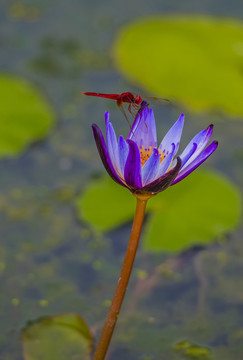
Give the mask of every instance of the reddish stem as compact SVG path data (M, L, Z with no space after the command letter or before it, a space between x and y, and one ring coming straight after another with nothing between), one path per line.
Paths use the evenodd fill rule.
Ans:
M132 269L138 245L142 227L143 223L144 217L147 201L147 199L143 199L137 198L137 203L135 215L128 245L126 253L120 275L110 308L98 343L96 350L94 354L93 360L102 360L105 358L112 335L118 318L122 304L126 291Z

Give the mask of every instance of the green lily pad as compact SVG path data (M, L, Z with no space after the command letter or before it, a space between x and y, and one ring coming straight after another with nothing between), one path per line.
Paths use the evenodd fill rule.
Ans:
M210 359L211 357L211 352L209 348L200 346L196 344L194 344L190 342L185 340L178 343L174 345L174 350L179 351L187 358L192 359L198 359L203 360Z
M91 183L79 197L77 198L76 205L79 217L83 220L92 225L98 230L105 231L111 230L131 220L134 214L136 202L127 189L117 185L110 177L105 177Z
M24 356L25 360L68 360L72 359L81 360L89 360L92 346L92 336L88 327L84 320L79 315L73 314L65 314L52 317L47 317L41 318L29 324L22 332L22 340Z
M205 245L233 229L238 223L240 216L240 195L236 187L228 180L224 176L208 171L203 170L195 173L190 176L177 185L172 187L164 193L162 198L155 198L153 203L154 209L153 215L149 219L146 225L146 232L143 244L145 249L155 251L159 250L177 252L194 245L200 244Z
M184 249L194 245L203 244L207 244L226 233L234 229L238 222L240 217L240 195L236 187L227 179L222 175L209 171L198 171L171 188L149 200L147 209L149 215L144 226L143 241L143 248L148 251L160 251L179 252ZM105 178L100 181L93 182L89 185L84 193L77 199L76 204L78 213L81 219L92 225L96 228L103 231L109 231L125 223L133 218L135 207L135 199L128 191L115 183L109 178Z
M148 92L167 97L194 111L221 111L237 117L243 115L243 78L242 74L243 40L243 23L232 19L222 19L204 16L161 16L146 18L127 25L120 31L114 46L114 56L116 64L123 74L142 87Z
M0 157L11 156L16 156L26 149L29 145L35 141L44 138L51 128L52 128L55 121L55 115L54 111L46 100L36 87L25 80L12 75L1 73L0 76L0 96L1 100L0 115Z

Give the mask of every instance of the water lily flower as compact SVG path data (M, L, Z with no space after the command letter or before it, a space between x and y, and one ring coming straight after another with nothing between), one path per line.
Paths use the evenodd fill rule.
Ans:
M195 135L180 155L176 157L178 150L184 122L184 117L183 113L167 133L158 147L157 140L156 126L153 111L146 106L140 110L132 126L126 139L122 136L117 137L112 125L109 120L109 113L105 112L106 134L106 142L100 128L93 123L92 127L96 143L100 156L105 167L111 178L119 184L129 189L136 198L136 208L131 233L118 282L104 326L97 346L94 355L93 360L104 360L120 311L131 273L136 253L138 246L148 199L156 194L177 183L186 177L199 166L216 150L218 144L215 140L207 146L211 137L213 129L213 124Z
M130 190L136 196L144 195L149 197L162 191L170 186L179 182L186 177L206 160L216 149L218 145L218 141L213 141L210 145L206 147L211 137L213 129L212 125L198 133L189 143L181 154L176 158L178 150L184 122L184 116L182 113L179 118L166 134L158 147L157 144L157 136L155 120L153 110L145 107L137 116L132 126L126 139L121 135L118 140L112 125L109 120L109 113L105 112L106 134L107 144L100 129L97 125L93 124L92 127L97 147L103 163L108 173L114 181Z

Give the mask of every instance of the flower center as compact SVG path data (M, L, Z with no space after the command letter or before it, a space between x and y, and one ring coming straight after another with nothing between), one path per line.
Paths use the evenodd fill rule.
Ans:
M153 152L153 148L151 146L148 148L144 148L144 146L141 146L140 149L141 165L143 167L145 163L149 158L152 154ZM166 157L165 152L163 152L162 154L161 149L159 149L160 162L160 164L165 157Z

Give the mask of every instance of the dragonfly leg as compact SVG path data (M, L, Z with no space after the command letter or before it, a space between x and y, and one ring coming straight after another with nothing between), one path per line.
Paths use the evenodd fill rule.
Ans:
M149 105L146 101L142 101L141 106L140 104L140 108L138 112L139 113L145 108L149 106ZM144 122L146 127L148 128L147 124L145 123L147 122Z

